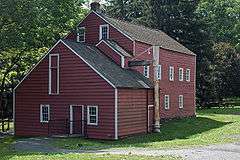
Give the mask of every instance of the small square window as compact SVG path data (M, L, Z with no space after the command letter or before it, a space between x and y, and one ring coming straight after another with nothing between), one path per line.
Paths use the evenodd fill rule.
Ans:
M169 95L165 95L164 100L164 108L168 110L170 107L170 100Z
M143 73L145 77L149 78L149 66L144 66L144 70Z
M98 125L98 106L88 106L87 109L87 124L90 125Z
M186 81L189 82L190 82L190 69L186 69Z
M170 81L174 81L174 68L175 67L171 66L169 68L169 79Z
M48 123L50 119L50 106L48 105L40 105L40 122L43 123Z
M107 24L105 25L100 25L99 39L100 40L105 39L109 39L109 25Z
M183 68L179 68L179 81L183 81Z
M184 102L183 95L179 95L179 108L183 108L184 104Z
M85 42L85 27L80 27L78 28L77 29L77 42Z
M157 79L160 80L161 78L162 70L161 65L158 65L157 72Z

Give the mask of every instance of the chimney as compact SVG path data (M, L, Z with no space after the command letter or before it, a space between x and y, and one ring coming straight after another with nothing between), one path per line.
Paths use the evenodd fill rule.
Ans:
M101 6L99 2L98 1L94 1L90 4L91 10L92 10L96 12L101 12L100 7Z

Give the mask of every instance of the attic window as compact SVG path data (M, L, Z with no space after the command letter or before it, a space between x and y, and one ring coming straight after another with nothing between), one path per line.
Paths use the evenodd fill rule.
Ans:
M109 39L109 25L107 24L103 25L100 25L99 38L99 40L105 39Z
M144 66L144 70L143 73L145 77L149 78L149 66Z
M85 42L85 27L80 27L78 28L77 29L77 42Z

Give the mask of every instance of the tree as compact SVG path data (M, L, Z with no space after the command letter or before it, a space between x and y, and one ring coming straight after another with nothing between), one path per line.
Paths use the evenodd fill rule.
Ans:
M1 118L4 118L4 103L3 99L5 94L9 91L11 92L13 87L23 76L32 65L35 64L42 54L49 47L57 40L67 33L84 15L87 11L81 7L85 0L23 0L25 1L17 0L7 0L9 1L0 0L0 35L1 39L0 44L1 48L0 49L0 81L1 87L0 100Z
M221 42L230 43L235 47L239 49L238 51L240 51L240 2L239 0L202 0L198 7L197 11L198 13L205 22L207 22L209 31L213 36L214 41L217 43Z
M240 90L240 84L239 80L240 76L240 55L231 44L222 42L220 43L216 43L213 48L214 54L213 72L213 76L214 78L212 83L214 87L216 95L216 97L220 100L227 97L238 96L239 96Z

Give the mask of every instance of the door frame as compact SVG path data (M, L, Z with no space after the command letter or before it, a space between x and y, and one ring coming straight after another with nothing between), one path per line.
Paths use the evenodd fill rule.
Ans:
M81 122L82 126L81 124L82 136L84 133L84 105L70 105L69 108L70 119L69 120L70 125L69 129L71 129L69 131L70 135L73 134L73 107L81 107L82 116L81 114L82 118L82 124Z

